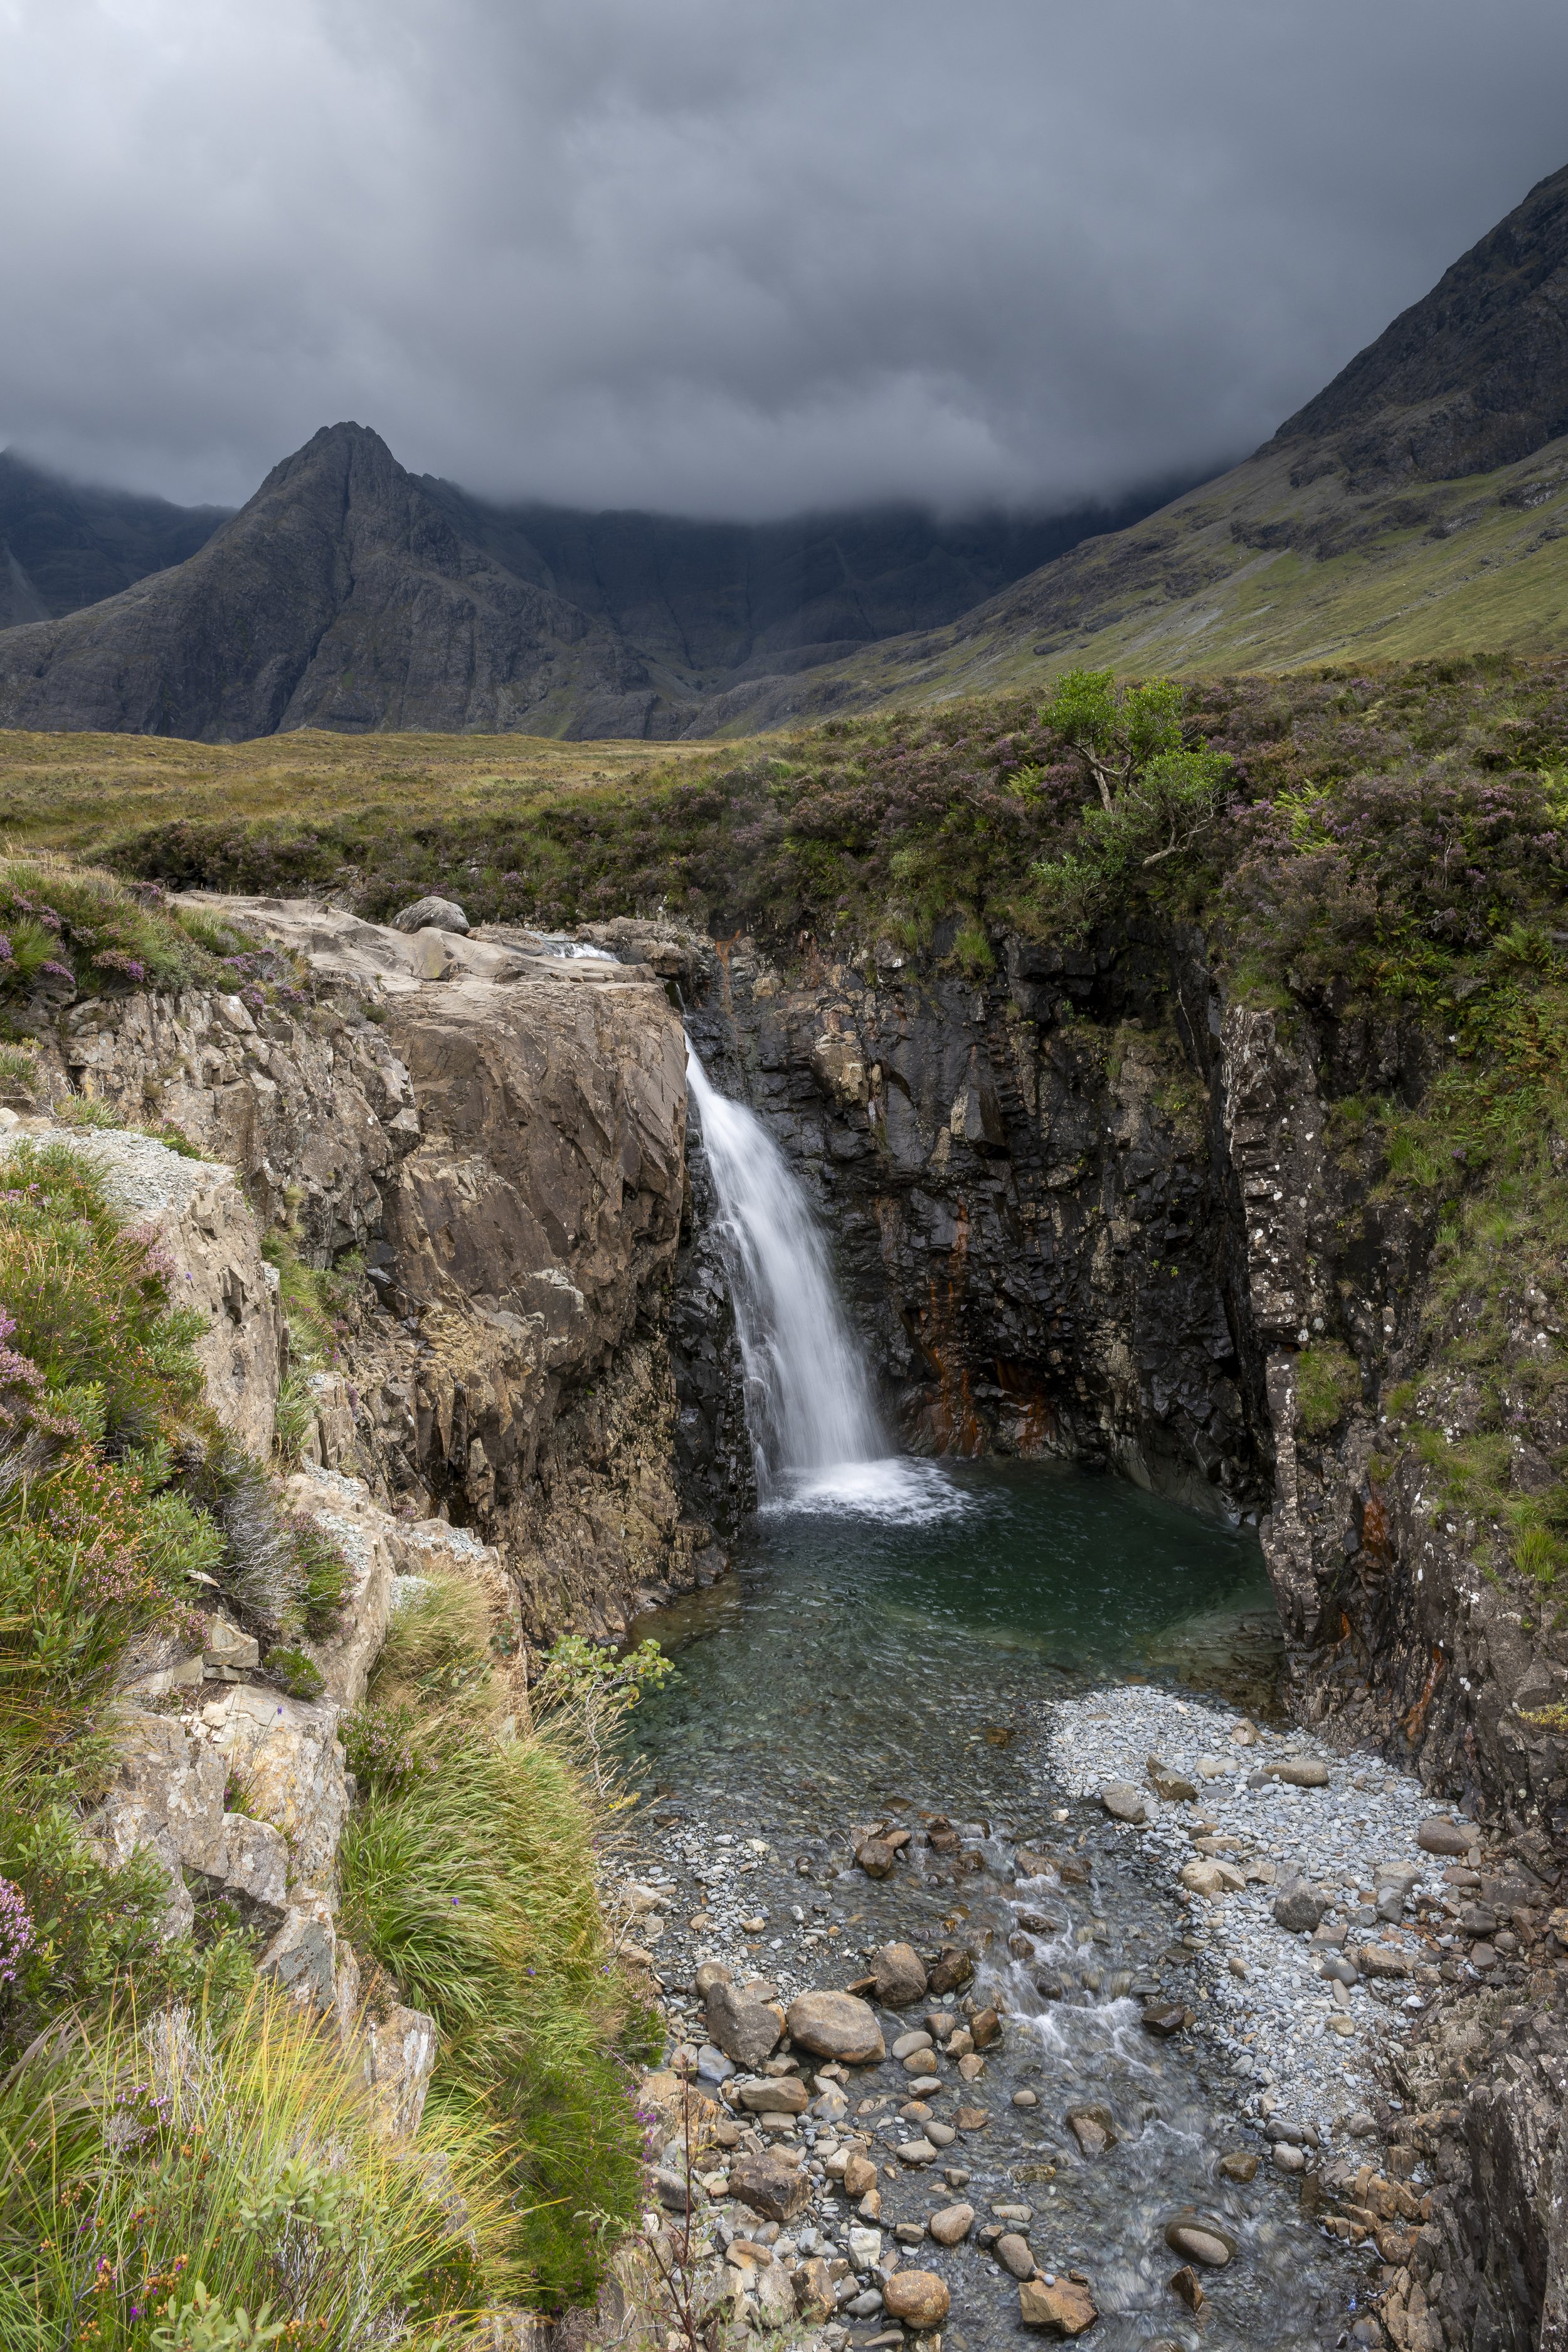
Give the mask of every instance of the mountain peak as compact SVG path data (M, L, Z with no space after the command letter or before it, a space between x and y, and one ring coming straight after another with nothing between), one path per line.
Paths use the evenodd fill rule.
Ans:
M1452 478L1516 462L1568 429L1568 166L1533 186L1521 203L1449 268L1428 295L1402 314L1274 436L1269 450L1309 440L1337 440L1336 455L1353 478L1370 487L1384 479Z

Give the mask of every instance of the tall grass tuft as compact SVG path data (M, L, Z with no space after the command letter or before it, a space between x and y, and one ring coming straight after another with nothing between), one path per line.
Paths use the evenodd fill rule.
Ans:
M453 2111L434 2114L412 2147L376 2137L363 2074L331 2033L273 1989L258 1983L219 2028L196 2009L168 2010L144 2024L126 2012L89 2035L69 2021L42 2039L0 2084L0 2352L87 2341L99 2352L149 2346L156 2327L187 2336L193 2307L205 2306L206 2339L221 2347L244 2341L237 2314L327 2352L366 2352L376 2344L435 2347L470 2338L479 2311L516 2286L494 2144L484 2124Z

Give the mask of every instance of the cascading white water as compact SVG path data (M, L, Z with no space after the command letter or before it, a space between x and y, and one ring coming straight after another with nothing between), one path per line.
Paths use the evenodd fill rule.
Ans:
M963 1507L935 1466L896 1458L876 1408L865 1370L836 1292L826 1246L803 1190L763 1124L748 1108L715 1091L689 1042L687 1065L689 1097L698 1114L718 1206L717 1239L731 1283L760 1501L811 1507L847 1507L919 1517Z
M759 1488L765 1498L784 1473L884 1457L890 1451L834 1286L824 1242L800 1186L779 1149L753 1112L713 1089L698 1056L688 1045L688 1082L698 1114L720 1213L718 1238L731 1283L745 1382L748 1423L757 1456Z

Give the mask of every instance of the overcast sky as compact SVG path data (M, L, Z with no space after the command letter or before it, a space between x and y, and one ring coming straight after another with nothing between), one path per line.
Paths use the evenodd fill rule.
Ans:
M1568 8L1562 0L0 0L0 439L83 477L233 503L319 425L349 416L380 429L403 462L491 493L749 517L905 495L941 505L1062 503L1245 454L1545 174L1568 161Z

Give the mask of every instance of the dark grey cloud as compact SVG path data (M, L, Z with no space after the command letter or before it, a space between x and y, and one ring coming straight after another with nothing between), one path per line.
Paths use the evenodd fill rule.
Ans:
M0 437L74 472L186 499L236 499L319 425L349 415L379 427L404 462L489 492L751 517L899 495L945 504L1059 502L1227 458L1261 440L1567 153L1568 10L1550 0L0 0Z

